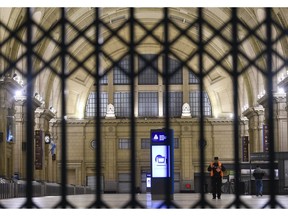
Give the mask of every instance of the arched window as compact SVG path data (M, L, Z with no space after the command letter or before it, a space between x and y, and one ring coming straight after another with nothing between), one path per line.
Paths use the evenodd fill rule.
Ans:
M166 116L166 97L164 91L159 91L160 87L154 88L160 84L158 79L159 75L156 69L158 68L158 58L155 58L156 54L142 54L138 59L138 66L136 69L141 72L138 77L138 87L135 89L138 89L137 99L138 105L138 117L159 117L159 106L163 108L160 110L161 116ZM130 60L129 56L126 56L119 61L119 65L122 69L116 66L113 69L113 83L109 85L123 85L114 88L113 97L113 104L115 108L115 114L117 118L129 118L131 115L131 94L126 86L130 83L129 79L130 65ZM177 87L173 86L169 93L169 105L170 117L174 118L181 117L182 113L183 99L183 92ZM168 84L175 85L183 85L183 67L180 67L180 61L168 57L169 63L169 74L173 73ZM189 102L191 109L191 113L193 117L200 117L200 96L199 91L191 91L189 94ZM86 110L86 117L91 117L95 116L95 106L96 94L91 92L91 93L87 101ZM101 92L101 116L105 118L108 101L108 92ZM212 113L211 104L208 96L206 92L204 92L204 116L211 117ZM199 79L192 70L189 70L189 85L199 85ZM101 84L107 84L107 75L101 79ZM151 62L151 65L144 69L147 64L144 59ZM155 87L146 87L143 85L155 85ZM165 78L163 78L163 83L165 83Z

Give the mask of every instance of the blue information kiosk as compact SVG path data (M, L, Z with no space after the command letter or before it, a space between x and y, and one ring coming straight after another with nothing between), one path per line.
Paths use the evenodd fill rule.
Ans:
M169 131L169 138L166 130L164 129L153 129L150 131L151 145L150 149L151 171L152 169L151 176L151 196L152 200L163 200L166 198L166 194L170 193L170 199L173 200L174 198L173 193L174 195L174 132L171 128Z

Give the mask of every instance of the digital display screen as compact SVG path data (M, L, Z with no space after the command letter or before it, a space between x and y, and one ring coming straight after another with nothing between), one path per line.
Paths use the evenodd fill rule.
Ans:
M170 165L169 160L170 162L169 156L170 152L169 151L169 146L164 145L161 145L157 146L152 146L152 159L151 157L152 163L152 177L155 178L170 177ZM166 169L169 168L168 170Z

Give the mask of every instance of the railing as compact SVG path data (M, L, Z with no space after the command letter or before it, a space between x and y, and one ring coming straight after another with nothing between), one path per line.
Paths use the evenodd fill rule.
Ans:
M12 198L25 197L26 195L26 182L24 181L19 181L11 182L13 181L10 182L0 183L0 199L7 199ZM60 196L61 194L61 185L56 183L38 182L33 181L32 185L33 189L33 197L54 196ZM85 186L67 185L67 195L91 194L95 193L95 190L94 190L90 187Z

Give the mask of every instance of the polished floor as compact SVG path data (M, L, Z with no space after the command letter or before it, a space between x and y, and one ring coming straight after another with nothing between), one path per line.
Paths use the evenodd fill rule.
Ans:
M174 195L173 203L178 207L182 209L197 208L201 208L201 206L196 204L199 203L200 198L200 194L194 193L178 193ZM240 198L243 204L240 208L260 209L264 208L271 208L269 204L270 196L266 195L257 197L254 195L241 195ZM129 194L103 194L102 198L104 202L109 208L116 209L124 208L128 203L127 208L132 208L129 206L129 202L131 195ZM231 194L222 194L221 200L212 200L211 194L205 194L206 199L208 204L205 208L211 208L211 207L219 209L230 208L236 208L235 205L231 205L235 199L235 195ZM86 209L93 203L95 199L95 195L72 195L67 197L67 201L71 204L78 209ZM149 209L166 208L161 200L151 200L151 194L146 193L144 194L136 194L137 200L144 208ZM54 208L60 201L62 197L56 196L49 196L45 197L37 197L33 198L34 203L40 208L49 209ZM21 208L26 199L24 198L14 198L12 199L4 199L0 200L0 204L8 209L16 209ZM276 195L276 201L280 204L275 207L280 208L288 209L288 195Z

